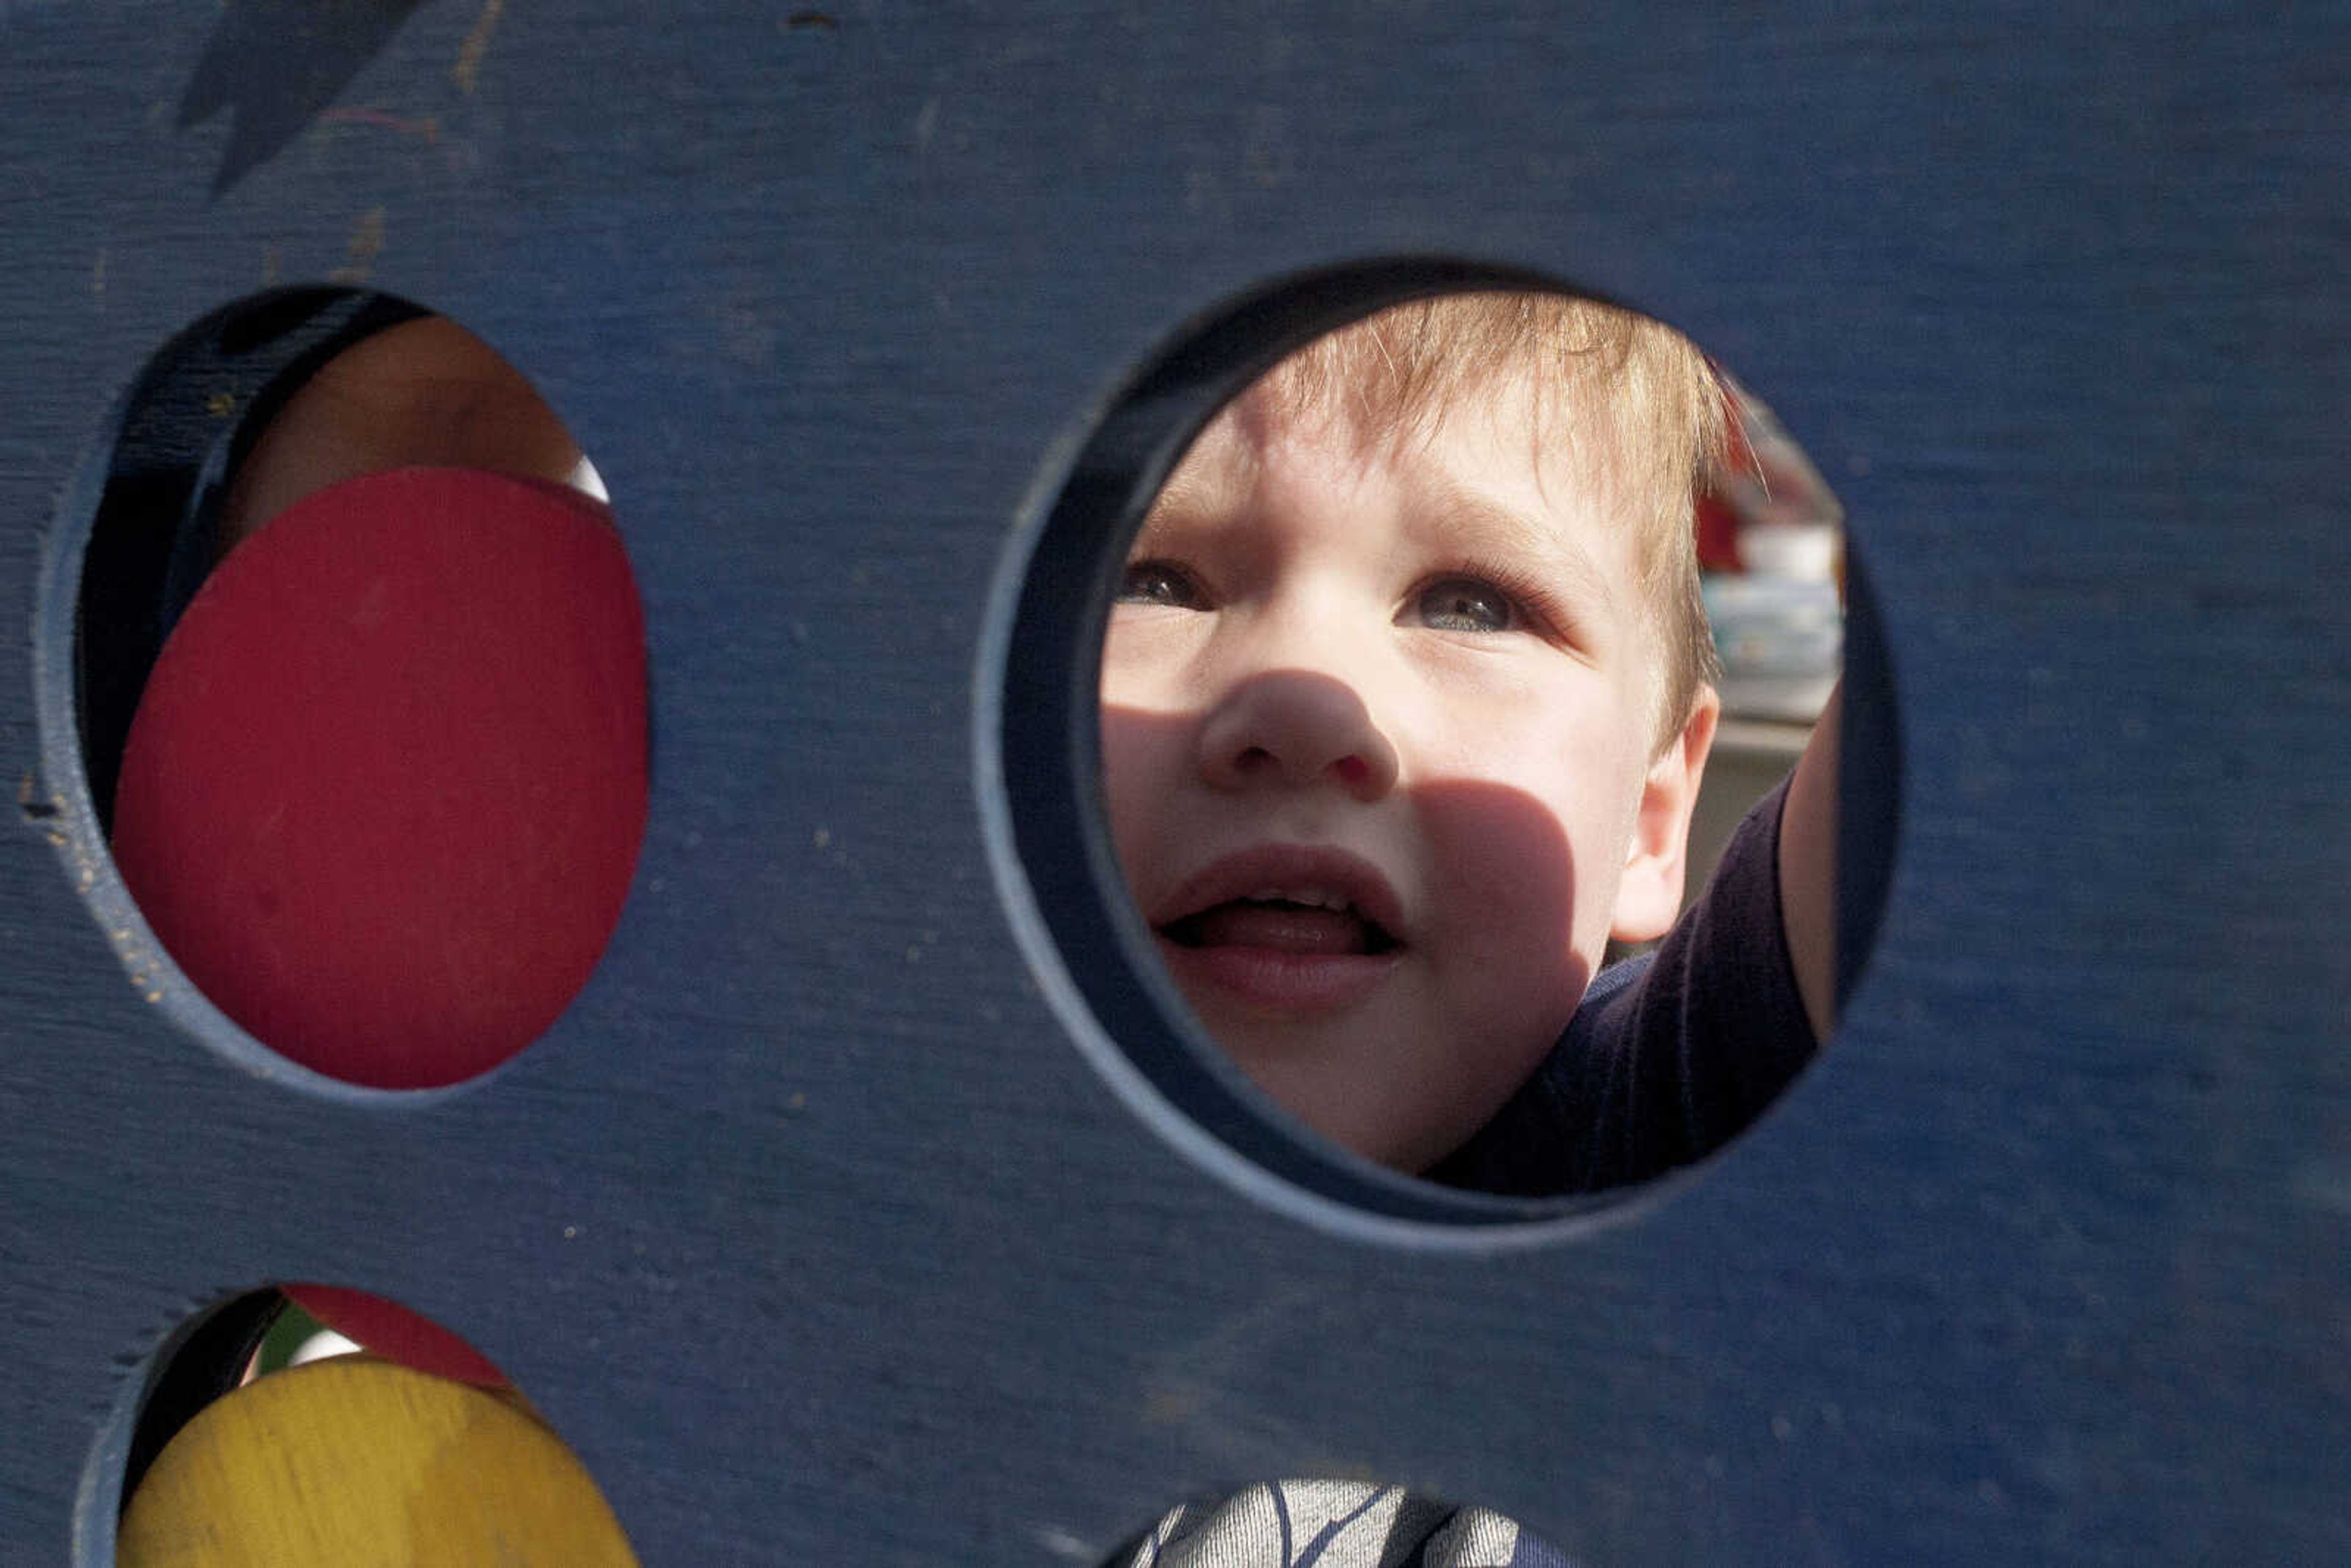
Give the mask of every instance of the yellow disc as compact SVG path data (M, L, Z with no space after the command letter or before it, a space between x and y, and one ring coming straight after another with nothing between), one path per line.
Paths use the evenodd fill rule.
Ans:
M442 1568L445 1565L495 1564L501 1568L635 1568L636 1561L611 1509L577 1458L547 1427L486 1391L365 1357L321 1361L265 1377L208 1406L166 1446L133 1495L120 1531L116 1568Z

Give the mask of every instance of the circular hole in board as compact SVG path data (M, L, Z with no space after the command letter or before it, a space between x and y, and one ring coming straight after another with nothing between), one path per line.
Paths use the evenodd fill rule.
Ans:
M128 1443L111 1560L124 1567L286 1562L395 1564L423 1561L632 1564L635 1561L617 1520L579 1460L497 1370L456 1334L392 1301L340 1286L292 1285L244 1294L219 1305L176 1338L152 1379Z
M263 1072L284 1061L340 1083L387 1090L436 1089L486 1073L546 1032L585 983L618 921L646 812L648 705L642 604L598 476L528 382L475 336L407 302L345 289L281 290L214 313L161 350L118 410L108 447L73 498L42 611L42 703L54 831L141 992Z
M1883 885L1894 778L1890 721L1861 713L1871 799L1838 812L1836 753L1814 759L1779 849L1779 790L1850 655L1863 706L1883 702L1882 646L1845 556L1838 504L1761 400L1657 322L1529 275L1464 265L1396 261L1332 269L1249 297L1184 331L1112 401L1006 559L988 654L1001 676L977 737L1000 882L1049 990L1092 1061L1164 1136L1249 1191L1339 1229L1500 1243L1541 1237L1724 1146L1799 1074L1866 952ZM1766 798L1695 912L1682 908L1759 794Z

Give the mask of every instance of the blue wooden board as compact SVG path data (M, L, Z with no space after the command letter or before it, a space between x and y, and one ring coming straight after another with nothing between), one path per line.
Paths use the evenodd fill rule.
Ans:
M2351 967L2335 936L2351 915L2351 530L2346 527L2346 12L2328 5L2257 21L2206 7L1340 5L679 6L286 4L108 8L0 0L0 754L27 808L0 850L0 1334L16 1375L0 1439L0 1562L106 1563L124 1429L162 1344L209 1302L276 1279L358 1284L433 1313L504 1364L596 1473L646 1563L1096 1563L1171 1502L1278 1474L1371 1475L1503 1510L1592 1563L2340 1562L2351 1554ZM1901 747L1881 937L1832 1053L1746 1138L1700 1172L1593 1217L1457 1224L1243 1166L1090 1054L1102 1040L1036 924L1000 829L1015 793L1057 781L989 769L1019 558L1105 402L1186 326L1305 269L1390 256L1525 268L1632 302L1684 328L1768 398L1844 497L1875 591ZM655 679L655 797L634 893L604 966L553 1035L487 1082L412 1103L276 1076L152 956L104 859L69 727L70 592L119 396L175 332L264 286L345 280L408 298L472 327L537 381L608 479L645 595Z

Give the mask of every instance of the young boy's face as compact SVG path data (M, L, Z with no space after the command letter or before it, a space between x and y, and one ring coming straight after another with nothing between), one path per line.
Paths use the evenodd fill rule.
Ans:
M1133 894L1191 1007L1251 1079L1310 1126L1370 1158L1416 1172L1459 1146L1528 1078L1572 1016L1612 934L1633 941L1661 934L1678 906L1687 813L1713 722L1711 702L1659 753L1660 643L1638 587L1634 531L1613 509L1590 436L1579 468L1539 452L1530 390L1500 376L1421 432L1254 388L1223 411L1182 461L1134 546L1103 653L1102 737L1113 837Z

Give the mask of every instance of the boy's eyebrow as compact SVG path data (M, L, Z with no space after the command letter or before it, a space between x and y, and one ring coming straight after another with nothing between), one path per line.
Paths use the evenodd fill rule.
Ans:
M1220 488L1230 488L1237 483L1234 476L1218 475L1203 476L1196 464L1185 460L1166 477L1145 512L1141 531L1148 534L1155 524L1167 519L1196 517L1216 511L1210 501ZM1245 486L1247 476L1240 476L1240 482Z
M1559 528L1448 478L1436 480L1430 486L1426 515L1449 546L1533 570L1541 577L1581 600L1614 605L1617 588L1590 553Z

